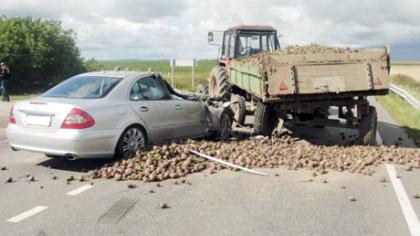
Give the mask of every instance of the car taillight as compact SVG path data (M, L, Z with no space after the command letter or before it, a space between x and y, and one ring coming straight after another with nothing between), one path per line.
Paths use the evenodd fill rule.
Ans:
M14 106L12 106L10 113L9 120L9 124L16 124L16 122L14 114Z
M66 129L82 129L92 127L95 123L94 119L86 112L82 110L77 108L73 108L69 114L66 117L61 126L61 128Z

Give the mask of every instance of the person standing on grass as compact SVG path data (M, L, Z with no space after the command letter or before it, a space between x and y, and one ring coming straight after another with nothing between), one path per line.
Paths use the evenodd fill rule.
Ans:
M8 87L10 75L10 71L6 63L5 62L1 62L0 65L0 77L1 87L2 101L9 102L9 89Z

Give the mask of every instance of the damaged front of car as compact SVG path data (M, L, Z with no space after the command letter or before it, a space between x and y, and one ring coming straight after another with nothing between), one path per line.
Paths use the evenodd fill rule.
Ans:
M232 132L233 113L230 107L231 102L224 102L207 100L206 105L208 113L207 115L209 122L209 127L212 133L212 135L219 139L226 139L230 137Z

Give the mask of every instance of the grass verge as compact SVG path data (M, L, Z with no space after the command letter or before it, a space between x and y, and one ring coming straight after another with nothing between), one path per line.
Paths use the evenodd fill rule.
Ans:
M396 74L391 77L391 83L396 85L399 87L400 87L408 92L418 100L420 100L420 82L417 81L413 78L409 76L401 74Z
M143 71L148 71L149 68L154 70L152 71L160 72L165 80L167 80L170 84L171 80L171 69L169 65L169 60L152 60L148 61L136 60L105 60L103 61L98 61L98 65L93 69L98 70L111 70L118 66L122 69L134 70ZM175 67L174 76L174 87L179 89L188 90L192 90L192 67ZM195 72L195 87L201 82L206 82L209 75L213 67L217 65L217 60L199 60L196 67Z
M414 140L418 147L420 143L420 111L417 110L397 95L391 92L386 96L379 96L378 99L379 102L401 126L406 132L410 137L414 139Z

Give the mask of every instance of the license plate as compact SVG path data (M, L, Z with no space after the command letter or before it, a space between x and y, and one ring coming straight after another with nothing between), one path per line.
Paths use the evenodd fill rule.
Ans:
M25 121L26 125L35 126L40 126L49 127L51 124L51 116L43 116L27 115Z

